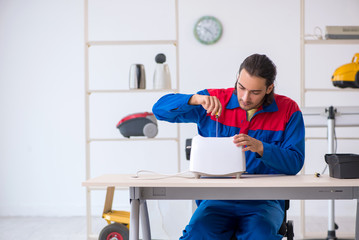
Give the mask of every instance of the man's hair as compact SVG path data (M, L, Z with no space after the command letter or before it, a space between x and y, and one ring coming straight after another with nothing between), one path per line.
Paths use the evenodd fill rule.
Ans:
M276 70L276 66L266 55L254 54L246 58L240 66L238 73L238 74L244 69L252 76L260 77L265 79L266 81L266 87L268 87L272 84L274 83L276 76L277 72ZM274 87L273 89L270 93L265 95L263 104L264 106L269 105L273 102L274 98ZM235 84L235 90L237 89ZM238 79L235 83L237 84Z

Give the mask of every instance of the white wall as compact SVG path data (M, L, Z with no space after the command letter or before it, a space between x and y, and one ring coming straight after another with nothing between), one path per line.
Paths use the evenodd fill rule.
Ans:
M85 178L84 94L83 5L82 0L70 1L43 1L0 0L0 109L2 117L0 121L0 216L19 215L64 216L85 214L85 191L80 184ZM278 68L276 91L300 102L299 0L240 0L179 0L179 34L180 68L176 70L174 46L132 47L90 47L90 89L126 89L128 85L128 71L131 63L145 63L149 89L154 68L154 55L163 51L167 56L173 78L179 70L181 92L191 93L204 88L232 87L239 66L246 56L255 52L267 54L276 64ZM171 39L175 38L174 23L174 2L166 0L137 1L112 0L100 1L90 0L90 40ZM140 169L148 169L163 172L176 172L177 162L171 159L176 148L173 143L142 143L140 152L138 143L115 143L95 143L91 144L92 164L91 175L95 176L105 173L132 173ZM137 95L128 94L92 95L91 100L91 137L120 137L114 125L124 116L133 112L148 111L161 93ZM331 87L329 77L337 66L349 62L353 54L359 51L358 44L341 47L331 45L323 47L308 47L308 88ZM152 201L149 205L153 222L163 224L153 224L153 234L155 238L176 239L191 215L191 203L187 201ZM358 25L359 19L356 13L359 8L356 0L334 1L320 0L307 4L309 14L306 33L311 33L314 25L323 26L338 23L345 25ZM214 46L204 46L197 42L193 35L194 22L203 15L213 15L220 19L224 27L223 38ZM336 93L335 102L331 92L311 92L306 95L307 106L354 105L359 96L357 92ZM320 172L324 166L323 156L326 151L326 141L308 140L306 173ZM326 201L306 203L308 215L326 216ZM338 151L358 153L357 141L338 140ZM96 190L93 194L93 213L100 215L104 199L104 192ZM353 217L354 202L337 202L339 215ZM176 132L173 125L161 122L159 136L175 136ZM181 125L181 142L195 134L196 130L194 125ZM117 196L115 208L128 209L127 193L121 191ZM359 136L359 130L338 129L338 136ZM299 215L299 203L294 201L291 210L292 215ZM310 130L308 134L325 137L325 130ZM181 151L181 170L187 170L188 164ZM349 14L338 15L338 8ZM347 101L341 96L349 96L352 101ZM156 157L144 160L143 155ZM132 14L135 8L137 15Z
M0 215L54 215L83 214L84 192L80 185L84 177L84 137L83 56L83 26L82 1L24 1L0 1L0 107L1 111L0 130L1 134L0 141Z

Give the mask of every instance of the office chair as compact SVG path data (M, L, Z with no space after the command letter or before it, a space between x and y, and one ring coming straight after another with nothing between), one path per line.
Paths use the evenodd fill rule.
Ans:
M292 220L288 220L287 222L287 210L288 210L290 206L290 202L289 200L285 200L285 209L283 222L281 226L281 227L278 232L282 235L288 239L286 240L293 240L294 238L294 233L293 222Z
M287 222L287 210L288 210L290 206L290 202L289 200L285 200L285 209L283 222L278 232L280 234L287 238L287 240L293 240L294 238L294 233L293 222L292 220L288 220ZM192 139L186 139L185 146L186 159L189 160L190 160L190 156L192 141ZM233 235L234 236L230 239L232 240L236 240L235 236Z

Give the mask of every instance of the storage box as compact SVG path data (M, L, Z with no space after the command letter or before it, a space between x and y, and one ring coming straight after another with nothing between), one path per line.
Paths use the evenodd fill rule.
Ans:
M325 161L328 163L329 167L329 173L330 177L338 178L342 179L359 178L359 155L355 154L325 154Z

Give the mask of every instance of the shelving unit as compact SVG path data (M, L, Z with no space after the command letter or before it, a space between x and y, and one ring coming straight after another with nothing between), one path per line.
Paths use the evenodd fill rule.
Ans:
M135 41L90 41L87 43L88 47L93 46L115 45L147 45L145 44L152 45L158 45L171 44L176 45L178 41L174 40L147 40L149 41L143 40L137 40Z
M303 40L304 44L337 44L341 45L346 44L359 44L359 40L351 40L347 39L337 40L332 39L322 40L305 40L305 39Z
M339 40L335 40L331 39L325 40L306 40L304 36L305 36L304 23L304 4L305 0L301 0L301 30L300 37L301 35L300 46L300 51L301 61L300 59L301 67L301 73L300 77L301 85L301 107L305 107L305 94L306 92L315 91L321 92L325 91L332 92L344 92L342 91L351 92L358 92L358 89L353 89L349 88L343 89L336 88L332 89L326 88L307 88L305 85L305 46L308 45L349 45L358 44L359 46L359 40L345 40L347 39Z
M147 89L149 90L143 89L139 89L137 90L91 90L87 91L88 94L95 93L139 93L158 92L162 92L164 93L169 91L167 90L157 90ZM178 89L172 89L172 91L178 91Z
M86 141L85 139L86 173L86 180L91 178L91 152L91 142L128 142L132 141L138 143L152 141L156 142L171 141L175 141L177 146L177 155L172 157L177 160L177 171L180 172L180 128L178 123L176 127L176 137L166 137L144 138L133 138L129 139L123 138L103 138L91 137L90 130L90 101L91 95L96 94L143 94L176 92L179 92L179 60L178 37L178 0L174 0L175 8L175 39L173 40L141 40L99 41L89 41L89 0L84 0L84 59L85 64L84 68L85 92L85 133ZM175 46L176 75L175 74L176 84L176 88L169 90L139 89L137 90L123 89L90 89L90 82L89 49L91 47L104 46L136 46L145 45L171 45ZM92 232L91 209L91 191L98 190L106 190L103 188L92 188L86 188L86 204L87 226L87 239L98 239L98 235Z
M336 40L332 39L323 39L311 40L305 39L305 2L311 0L300 0L300 78L301 86L300 84L301 101L300 103L302 108L306 106L306 93L311 92L328 92L333 93L344 92L349 93L354 92L358 93L359 91L358 89L352 89L348 88L344 89L336 88L308 88L306 85L305 78L306 68L305 70L306 56L306 46L313 45L330 45L334 46L353 45L359 44L359 40L343 39ZM305 229L305 205L304 200L301 200L301 211L300 215L301 223L301 234L304 239L308 238ZM336 139L347 140L359 140L359 137L342 137ZM327 138L323 137L306 137L306 141L309 139L320 139L327 140ZM350 234L348 237L352 237ZM328 225L329 223L330 219L329 218ZM334 211L334 205L333 208Z
M358 92L358 89L337 89L339 88L332 89L328 89L322 88L318 89L308 88L305 85L305 60L306 62L305 53L305 47L308 45L348 45L359 44L359 40L355 39L323 39L311 40L305 39L305 2L310 0L300 0L300 66L301 64L300 70L301 92L301 107L305 107L305 93L311 91L322 91L337 92L341 91L354 92Z

